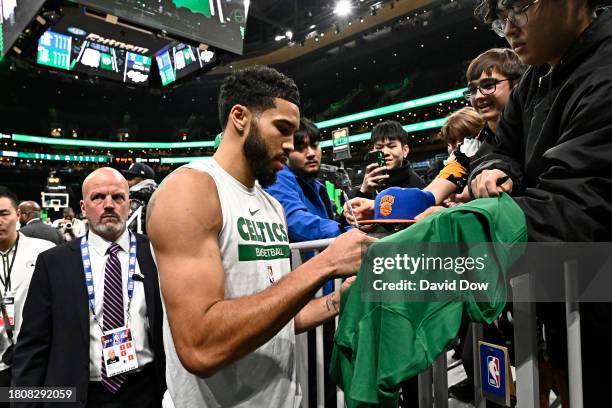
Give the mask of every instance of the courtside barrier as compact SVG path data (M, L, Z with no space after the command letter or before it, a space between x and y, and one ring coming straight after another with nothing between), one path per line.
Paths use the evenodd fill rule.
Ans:
M516 394L516 408L536 408L540 406L539 397L538 349L537 342L536 305L533 301L536 288L532 273L526 273L510 279L513 296L513 319L514 331ZM564 262L564 273L566 300L566 312L570 406L574 408L583 408L582 365L579 304L577 300L578 276L577 265L575 261ZM320 325L315 330L316 366L313 371L316 376L316 401L310 404L308 389L308 375L313 372L308 365L308 334L304 333L296 336L296 351L297 379L302 391L302 408L316 407L325 408L324 388L323 329ZM446 353L442 353L435 361L432 366L418 376L419 408L448 408L448 379ZM483 329L481 324L471 323L472 332L475 398L474 408L485 408L486 402L482 392L482 387L480 375L479 341L483 339ZM290 244L292 268L296 268L303 263L303 253L318 253L329 245L334 239L325 239ZM336 407L344 408L344 393L337 387ZM338 288L341 283L341 279L336 279L333 287ZM319 290L316 295L320 297L323 293ZM338 324L338 317L335 318L335 328Z

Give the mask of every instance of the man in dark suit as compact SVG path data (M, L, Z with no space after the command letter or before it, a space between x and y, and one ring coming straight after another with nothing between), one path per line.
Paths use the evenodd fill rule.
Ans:
M13 361L13 385L18 386L76 386L77 407L159 407L165 390L165 358L162 341L162 311L157 272L150 250L149 241L145 236L129 233L125 227L129 210L128 184L118 171L110 168L101 168L90 174L84 181L81 208L89 221L90 231L86 236L44 252L38 258L23 313L23 323ZM138 367L121 374L106 376L106 362L103 358L102 338L127 329L131 332L130 345L134 349ZM121 363L113 363L113 374Z
M62 235L57 229L43 223L41 219L41 207L34 201L24 201L18 205L19 215L19 221L23 226L20 230L20 232L29 237L38 238L53 242L58 245L64 242Z

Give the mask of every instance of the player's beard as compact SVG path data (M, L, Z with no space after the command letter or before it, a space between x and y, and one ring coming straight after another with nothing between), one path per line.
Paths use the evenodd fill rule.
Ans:
M271 159L265 142L260 134L257 121L253 121L253 122L243 146L243 152L252 175L259 183L264 188L273 184L276 180L276 171L270 167L270 163Z

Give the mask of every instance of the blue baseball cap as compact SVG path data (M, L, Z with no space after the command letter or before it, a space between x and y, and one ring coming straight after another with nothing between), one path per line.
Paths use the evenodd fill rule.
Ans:
M419 214L431 206L435 205L435 198L432 193L415 188L409 188L391 187L384 190L377 195L375 199L375 211L373 220L369 220L359 221L359 224L388 224L411 223L415 222L414 218Z

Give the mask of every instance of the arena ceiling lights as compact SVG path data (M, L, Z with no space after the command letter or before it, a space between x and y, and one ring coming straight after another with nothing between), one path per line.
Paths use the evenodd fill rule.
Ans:
M210 148L214 147L214 141L173 142L112 142L92 140L75 139L57 138L34 136L18 134L13 134L12 139L15 141L30 143L45 144L60 146L77 146L108 149L171 149L194 148Z
M168 142L116 142L92 140L57 138L35 136L19 134L12 134L13 141L61 146L75 146L106 149L175 149L198 148L214 148L214 141ZM383 116L388 114L434 104L450 100L463 99L463 92L468 88L464 88L447 92L366 111L316 123L319 128L323 129L375 117ZM407 125L403 127L407 132L416 132L440 127L444 124L445 118ZM370 132L350 136L349 141L352 143L371 139ZM331 147L331 140L325 140L320 143L322 148Z
M341 17L345 17L351 14L352 6L350 1L346 0L340 0L336 2L333 12L338 16Z
M446 101L463 98L463 93L467 88L460 89L430 96L387 106L345 116L316 123L316 124L319 129L323 129L375 117L383 116L388 114L434 104Z

